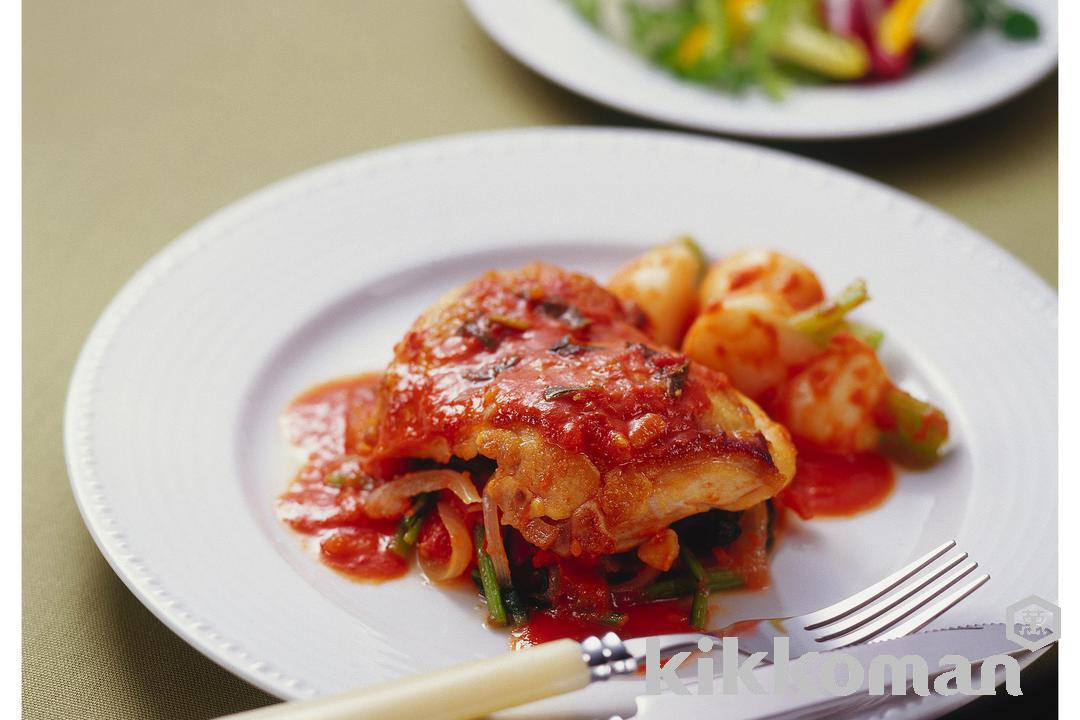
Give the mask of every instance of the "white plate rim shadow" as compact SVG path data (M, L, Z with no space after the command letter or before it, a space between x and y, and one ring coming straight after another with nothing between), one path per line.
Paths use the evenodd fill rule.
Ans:
M600 270L663 237L690 230L714 253L747 244L769 244L807 258L832 288L863 269L889 336L904 380L933 391L954 422L959 445L938 473L908 477L878 516L808 524L779 550L774 564L786 569L769 601L782 605L796 592L816 601L858 588L940 542L949 531L996 579L941 622L998 622L1014 586L1056 600L1056 520L1041 516L1010 477L1021 470L1042 496L1056 498L1056 295L1035 274L980 234L913 198L858 176L780 152L678 133L591 128L541 128L457 136L399 146L333 162L274 184L207 218L161 251L124 286L95 324L72 375L65 416L65 451L74 494L87 527L114 570L158 619L214 661L279 698L307 697L505 649L503 637L480 627L474 601L423 587L414 577L376 587L349 583L319 566L273 518L272 501L288 480L289 467L271 412L256 413L325 378L327 366L356 373L354 354L386 359L391 341L422 308L415 297L434 297L478 262L540 255ZM794 567L825 546L835 585L796 584ZM979 517L1013 511L1011 528L1044 551L1033 556L1003 542ZM933 717L952 705L926 701L904 709L904 717ZM419 629L394 613L404 604L427 609ZM352 323L381 340L365 342L333 332ZM897 526L900 510L927 523L921 530ZM997 385L1006 376L1012 384L985 395L977 379ZM760 597L732 598L730 607L761 605ZM866 530L875 523L892 524L894 535ZM974 339L984 346L975 357L964 348ZM779 197L789 212L774 212Z
M1037 16L1042 31L1038 39L1024 43L1012 42L991 29L971 34L937 58L896 82L791 87L781 102L772 101L754 89L740 97L677 78L606 37L578 17L564 0L466 0L466 5L481 28L510 56L557 85L614 109L667 124L703 131L746 137L797 141L867 138L921 130L959 120L1003 104L1039 82L1056 68L1058 36L1057 4L1055 0L1030 0L1015 3Z

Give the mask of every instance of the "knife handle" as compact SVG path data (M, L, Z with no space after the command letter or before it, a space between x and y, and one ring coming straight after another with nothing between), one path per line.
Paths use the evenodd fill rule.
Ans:
M428 674L405 678L328 697L284 703L228 716L235 720L385 720L389 718L425 718L431 720L465 720L586 687L590 681L590 672L580 644L565 638L505 655L459 665Z

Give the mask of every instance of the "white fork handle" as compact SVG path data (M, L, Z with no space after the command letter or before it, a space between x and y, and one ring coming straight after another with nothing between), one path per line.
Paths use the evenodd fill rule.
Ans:
M424 718L432 720L466 720L582 688L589 684L590 674L579 643L568 639L543 644L524 650L497 657L459 665L429 674L406 678L333 696L302 701L289 702L228 716L234 720L383 720L390 718Z

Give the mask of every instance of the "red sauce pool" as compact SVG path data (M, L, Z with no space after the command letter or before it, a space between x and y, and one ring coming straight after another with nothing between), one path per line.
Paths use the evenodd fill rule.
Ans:
M625 615L624 620L617 624L606 624L591 622L569 615L558 614L551 611L534 613L526 624L513 630L511 634L511 646L516 650L547 642L565 638L580 640L591 635L601 636L607 632L616 631L623 639L668 633L690 632L689 617L690 601L686 599L675 599L631 606L622 610Z
M778 503L789 508L804 519L826 516L850 516L876 508L888 498L896 484L892 465L879 455L871 453L844 455L831 454L812 448L800 448L798 453L796 474L791 483L777 498Z
M371 450L369 443L381 374L370 373L327 382L302 393L289 405L281 419L287 440L305 453L307 461L277 503L278 517L295 530L313 538L318 544L320 558L328 566L356 579L379 581L398 577L406 573L409 563L390 548L398 521L370 519L363 511L364 499L378 483L365 473ZM890 463L876 454L834 455L812 448L800 448L795 479L776 499L779 506L787 507L803 518L853 515L876 507L888 497L896 483ZM623 618L611 625L586 620L567 612L548 611L534 613L527 624L512 631L511 644L516 649L563 638L581 639L614 630L625 638L688 631L689 599L677 599L618 608ZM427 522L420 538L421 551L434 556L445 554L447 542L436 523ZM762 575L767 578L767 563L762 552Z
M368 580L385 580L403 575L408 568L407 561L390 548L397 526L397 521L370 519L363 511L363 500L376 485L363 471L364 437L375 410L377 389L382 376L374 373L340 379L314 387L292 401L281 419L288 441L307 454L307 462L277 502L277 512L280 519L298 532L311 536L318 542L320 557L325 564L354 578Z

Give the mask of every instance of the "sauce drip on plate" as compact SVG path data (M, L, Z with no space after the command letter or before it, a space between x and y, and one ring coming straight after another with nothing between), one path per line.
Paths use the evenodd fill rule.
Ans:
M843 455L832 454L815 449L800 447L797 459L797 470L794 478L778 497L779 503L789 508L804 519L825 516L850 516L876 508L889 496L895 485L893 468L887 460L874 453Z
M572 615L548 611L534 613L524 625L511 632L511 646L516 650L547 642L565 638L571 638L579 641L591 635L601 636L608 632L617 632L623 639L669 633L691 632L688 619L689 599L677 599L635 605L625 608L622 612L623 616L618 624L606 624L586 621Z
M366 496L382 482L367 474L374 417L382 375L369 373L323 383L301 394L287 407L281 422L289 442L305 454L306 462L277 503L278 517L295 530L312 538L324 564L355 579L379 581L404 575L409 563L391 548L398 521L369 518L363 509ZM890 462L875 454L836 455L805 446L799 450L796 477L776 499L778 505L786 507L805 519L817 516L847 516L873 509L886 499L896 484ZM512 631L512 647L521 648L561 638L580 639L614 630L625 638L688 631L689 600L685 598L612 607L612 623L603 623L560 608L533 612L528 622ZM419 551L431 556L446 555L449 546L445 531L433 516L424 526L419 539ZM750 589L767 585L767 561L761 552L760 582L751 582L755 574L740 566ZM747 531L739 542L751 542L757 536Z
M401 576L407 571L407 562L390 548L397 526L397 521L371 519L363 512L363 501L377 483L363 471L362 455L366 454L365 437L375 410L377 390L381 377L377 372L337 380L317 386L303 393L290 404L283 415L282 423L289 442L306 453L306 462L277 504L278 517L295 530L311 537L317 542L321 559L329 566L358 579L383 580Z

